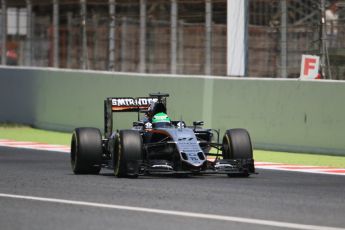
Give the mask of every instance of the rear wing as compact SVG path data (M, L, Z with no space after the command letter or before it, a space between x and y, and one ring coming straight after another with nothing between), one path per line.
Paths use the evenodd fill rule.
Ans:
M111 107L113 112L137 112L141 110L147 110L152 102L155 102L159 100L157 98L149 97L129 98L131 97L123 97L121 98L107 98L107 100L111 101Z
M138 114L138 121L140 118L140 114L139 116L140 111L144 111L148 109L151 103L156 102L159 100L157 97L140 97L136 98L128 97L109 97L104 100L104 133L106 138L107 138L112 134L113 120L112 118L113 112L137 112Z

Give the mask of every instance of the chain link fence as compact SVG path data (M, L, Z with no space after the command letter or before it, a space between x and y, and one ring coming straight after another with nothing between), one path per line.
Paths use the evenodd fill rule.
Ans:
M2 64L15 65L132 72L159 73L167 73L226 76L227 60L226 61L227 27L226 0L52 0L43 2L38 0L1 0L1 49ZM248 56L247 71L249 77L285 77L294 78L299 77L301 57L302 54L326 55L321 48L323 41L327 43L331 75L324 78L345 79L345 20L344 1L337 1L333 19L326 18L327 32L326 41L322 39L321 0L248 0ZM332 2L326 0L326 9L331 10Z

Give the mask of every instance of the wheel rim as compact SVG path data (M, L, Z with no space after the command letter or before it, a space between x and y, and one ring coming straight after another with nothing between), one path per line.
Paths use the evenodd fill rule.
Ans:
M77 153L76 155L77 147L77 142L75 133L74 132L72 136L71 151L71 165L73 170L75 170L77 158Z
M223 145L224 151L223 149L224 155L223 157L226 159L230 159L234 157L233 156L231 142L230 136L226 134L224 137L223 141Z
M114 172L115 176L119 176L120 172L120 168L121 152L121 147L120 138L118 134L115 141L115 146L114 153L117 153L115 154L117 155L113 156L114 164Z

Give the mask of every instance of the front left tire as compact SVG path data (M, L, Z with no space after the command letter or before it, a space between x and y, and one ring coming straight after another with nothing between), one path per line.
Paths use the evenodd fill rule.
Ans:
M74 174L99 174L101 169L102 155L102 136L100 130L95 128L78 128L74 130L72 135L71 146L71 164Z
M138 177L139 173L140 162L142 161L143 157L143 145L142 138L139 132L134 130L122 130L116 134L115 138L113 160L114 172L115 176L120 177Z

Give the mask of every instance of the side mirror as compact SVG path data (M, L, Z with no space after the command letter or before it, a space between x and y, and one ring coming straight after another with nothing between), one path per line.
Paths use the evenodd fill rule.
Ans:
M144 122L140 121L137 121L133 122L133 124L134 128L135 126L139 127L137 126L141 127L144 127L145 126Z
M193 125L195 129L197 126L203 126L204 125L204 121L193 121Z

